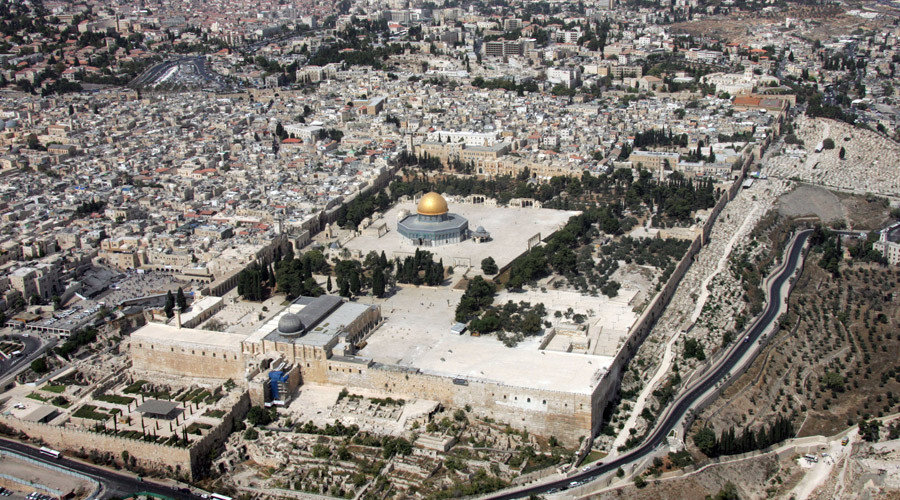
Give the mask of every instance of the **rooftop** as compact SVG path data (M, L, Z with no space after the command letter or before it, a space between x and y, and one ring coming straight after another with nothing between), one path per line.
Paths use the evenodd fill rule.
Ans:
M196 345L202 347L210 347L241 352L241 342L248 337L246 335L221 332L217 332L198 329L180 328L158 323L150 322L131 334L131 342L137 342L144 341L177 345Z
M179 405L178 403L170 401L165 401L152 399L148 399L136 408L137 411L147 415L154 415L166 418L168 418Z

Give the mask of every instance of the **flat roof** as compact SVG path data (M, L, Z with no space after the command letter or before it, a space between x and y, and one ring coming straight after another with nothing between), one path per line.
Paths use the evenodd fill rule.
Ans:
M591 394L602 376L608 369L614 360L612 356L589 355L554 351L507 348L494 339L459 336L455 338L442 341L433 349L424 354L412 364L423 372L463 379L486 381L516 387L584 394Z
M132 342L143 340L150 342L177 345L197 345L198 347L217 348L241 352L241 344L248 335L223 332L218 332L189 328L185 328L150 322L131 334Z
M515 347L508 347L494 336L459 335L450 331L455 322L455 309L462 292L444 287L435 289L404 287L380 305L387 321L367 339L367 344L356 355L372 359L382 369L414 371L462 380L491 382L514 388L534 389L579 394L591 394L614 360L614 356L599 354L583 354L539 349L544 337L528 336ZM616 308L603 308L601 312L620 319L604 323L605 328L626 332L635 317L625 303L623 312ZM522 293L520 299L553 305L571 303L570 295L554 298L552 292ZM602 308L609 298L580 297L579 308ZM499 295L494 304L500 305L520 294Z
M223 297L211 296L205 296L200 299L192 302L188 310L180 316L183 323L192 320L205 311L215 306L224 301Z
M23 417L23 420L31 422L40 422L50 416L54 416L58 413L57 409L51 406L44 405L40 405L39 407Z
M168 401L148 399L136 408L136 411L146 414L160 415L167 416L174 410L179 407L179 403Z

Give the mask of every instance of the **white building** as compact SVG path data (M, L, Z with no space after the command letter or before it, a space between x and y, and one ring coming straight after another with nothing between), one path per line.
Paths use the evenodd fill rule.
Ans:
M482 133L469 131L435 131L428 134L426 140L429 142L454 143L463 143L468 147L473 147L492 146L497 143L499 134L495 132L486 132Z
M547 70L547 81L553 84L562 84L569 88L575 87L580 77L580 71L575 68L551 68Z
M873 249L882 253L890 265L900 265L900 222L885 229L881 233L878 241L873 243Z

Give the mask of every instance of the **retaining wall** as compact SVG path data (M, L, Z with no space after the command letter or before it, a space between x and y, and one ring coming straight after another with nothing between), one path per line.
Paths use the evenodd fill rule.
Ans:
M746 176L754 161L755 154L751 153L744 160L741 170L731 185L722 195L712 209L698 236L694 240L666 283L645 309L633 326L625 343L618 353L604 378L607 382L601 383L602 391L600 396L600 411L613 400L620 387L621 379L628 362L635 355L666 308L685 274L701 249L707 242L717 218L728 202L737 195ZM597 433L602 423L602 415L595 415L593 434Z

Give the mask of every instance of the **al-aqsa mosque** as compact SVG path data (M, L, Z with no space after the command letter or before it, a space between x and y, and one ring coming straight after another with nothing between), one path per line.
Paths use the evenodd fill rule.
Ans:
M461 242L469 237L468 220L457 214L449 213L449 207L444 197L435 192L429 192L422 197L417 206L417 213L413 215L401 214L398 224L398 232L417 246L436 246Z

